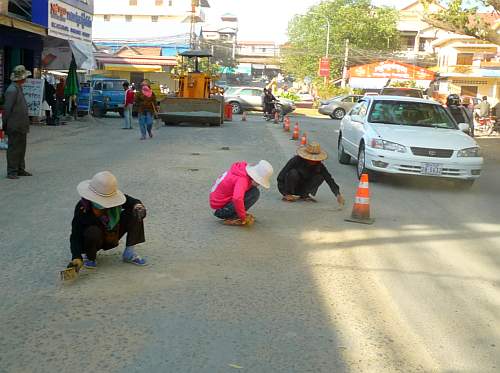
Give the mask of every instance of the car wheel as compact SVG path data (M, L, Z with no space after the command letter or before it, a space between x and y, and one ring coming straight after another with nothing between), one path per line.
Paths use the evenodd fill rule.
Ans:
M346 153L345 152L341 135L339 135L338 148L338 159L339 163L344 164L350 164L351 158L351 156Z
M375 172L372 171L366 168L366 159L365 146L363 142L360 146L358 154L357 165L357 175L360 180L363 174L368 174L369 180L371 181L375 181Z
M338 108L334 110L332 114L334 119L340 120L344 117L346 113L344 109L340 108Z
M231 105L233 114L240 114L242 113L242 109L240 104L237 102L231 102L230 105Z

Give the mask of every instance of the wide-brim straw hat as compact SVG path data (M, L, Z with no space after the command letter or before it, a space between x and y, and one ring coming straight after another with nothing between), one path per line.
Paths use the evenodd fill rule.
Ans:
M15 67L11 74L10 79L12 81L18 81L23 80L31 76L32 75L30 71L27 71L25 67L23 65L19 65Z
M118 185L116 177L108 171L104 171L96 174L92 179L83 181L77 186L77 190L80 196L105 208L111 208L123 205L126 201L125 195L118 189Z
M256 182L260 185L267 189L271 188L270 187L270 179L274 171L272 166L269 162L265 160L261 160L258 164L254 165L247 165L246 170L248 175Z
M311 142L311 143L305 146L300 147L297 151L297 154L302 158L307 160L316 161L323 161L327 159L328 155L326 151L322 150L320 145L316 142Z

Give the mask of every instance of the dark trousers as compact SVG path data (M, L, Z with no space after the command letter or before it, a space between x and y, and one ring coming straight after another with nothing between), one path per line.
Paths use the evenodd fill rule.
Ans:
M310 195L316 195L318 189L325 180L321 174L313 175L310 179L303 178L300 174L296 169L292 169L287 173L284 181L278 183L278 189L282 195L295 195L303 197L306 197Z
M133 246L145 242L145 238L143 221L138 219L129 211L123 211L120 218L117 241L110 242L106 240L107 233L104 227L100 226L90 226L86 228L83 234L84 244L84 252L87 256L88 259L94 261L99 250L109 250L117 247L119 243L118 241L126 234L126 246Z
M25 171L25 157L27 141L27 134L18 132L9 132L8 135L7 163L7 171L8 175L16 175L20 172Z
M222 219L232 219L237 218L237 214L233 202L231 202L222 208L215 211L214 214L217 218ZM257 202L260 196L260 192L257 187L253 187L247 191L245 195L244 202L246 212Z

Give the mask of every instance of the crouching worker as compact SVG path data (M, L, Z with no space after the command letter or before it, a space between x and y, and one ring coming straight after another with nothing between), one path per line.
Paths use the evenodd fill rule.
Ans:
M122 257L125 262L141 266L146 265L146 261L136 254L134 247L139 244L145 242L143 219L146 217L146 210L141 201L125 195L119 190L115 176L106 170L97 174L90 180L82 181L77 188L78 192L82 198L77 204L74 213L70 242L72 259L67 269L74 269L76 273L83 266L94 270L97 265L96 257L99 250L109 250L117 247L121 238L126 234L126 246Z
M257 165L249 165L245 162L234 163L231 168L218 178L211 190L210 199L210 207L215 210L214 215L220 219L224 219L224 224L229 225L253 225L255 218L247 212L258 200L260 196L258 186L262 186L268 190L270 186L270 179L273 173L273 168L271 164L265 160L261 160Z
M339 204L344 205L345 201L339 190L339 186L335 182L325 165L321 162L328 158L327 153L322 149L318 143L312 142L306 146L300 147L297 151L297 155L292 158L281 171L277 178L279 191L283 196L283 201L294 202L298 200L315 201L311 196L315 196L322 183L326 181L332 191L336 197Z

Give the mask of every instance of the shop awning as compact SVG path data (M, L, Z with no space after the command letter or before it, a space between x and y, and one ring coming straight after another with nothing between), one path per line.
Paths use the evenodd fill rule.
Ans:
M162 66L158 65L146 65L126 64L106 64L104 69L108 71L114 71L137 72L161 72L163 71Z

